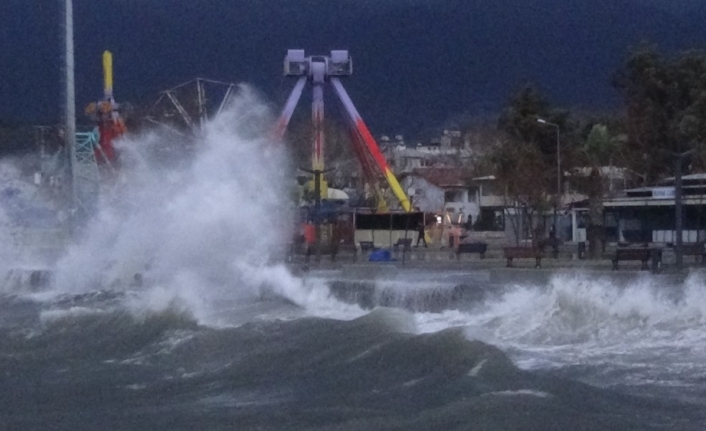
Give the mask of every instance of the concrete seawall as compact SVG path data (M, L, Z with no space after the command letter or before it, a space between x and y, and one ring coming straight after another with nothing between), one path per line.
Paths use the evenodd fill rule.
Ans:
M404 308L416 312L437 312L449 309L468 309L488 298L501 295L516 286L527 287L535 286L542 287L550 286L554 280L576 278L583 282L595 280L620 290L631 284L647 281L672 293L680 291L687 277L696 271L676 273L652 274L646 271L632 270L615 271L598 269L568 268L537 269L533 268L506 268L501 266L470 269L459 266L451 267L444 265L403 266L393 263L378 264L360 263L341 266L338 270L329 270L321 273L314 271L307 275L325 279L333 296L342 301L355 304L367 309L379 306Z
M554 277L576 277L606 280L618 286L623 286L641 279L648 279L662 285L680 285L689 276L689 272L653 274L647 271L629 270L614 271L606 270L596 270L571 268L537 269L515 268L497 268L489 270L489 281L494 284L512 284L516 283L542 285L547 285Z

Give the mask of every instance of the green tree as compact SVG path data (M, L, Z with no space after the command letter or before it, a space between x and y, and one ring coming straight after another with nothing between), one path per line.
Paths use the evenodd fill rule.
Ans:
M491 152L489 156L499 181L506 189L509 197L515 204L521 206L525 219L523 226L529 227L534 233L539 230L539 221L544 221L544 216L555 204L557 198L557 135L554 127L538 123L538 119L543 119L559 127L562 137L561 148L565 158L571 146L573 129L568 112L553 108L544 96L533 86L526 86L513 97L501 114L498 121L498 128L507 138ZM568 167L565 159L562 164L562 172ZM534 234L534 240L540 239Z
M515 214L508 218L518 244L526 229L534 232L537 228L541 216L552 208L552 200L546 188L542 187L543 179L546 175L546 165L542 155L537 147L529 145L518 146L514 140L509 139L498 143L488 155L488 164L492 166L499 184L505 191L506 207L514 207ZM538 240L537 236L533 235L534 241Z
M576 170L576 179L573 184L580 191L586 194L588 201L589 224L587 228L587 235L589 243L589 257L593 259L599 258L600 250L598 246L603 237L603 213L604 209L603 200L608 193L605 175L615 175L612 171L604 172L606 168L613 168L617 159L620 154L621 148L626 139L624 135L612 134L606 125L600 124L594 124L591 129L581 147L577 159L581 165L580 173Z
M614 77L613 85L619 91L625 106L626 152L630 156L627 160L632 171L637 173L643 185L647 185L673 172L672 154L683 152L701 145L706 139L706 54L694 51L683 52L674 58L666 58L653 47L644 45L632 51Z

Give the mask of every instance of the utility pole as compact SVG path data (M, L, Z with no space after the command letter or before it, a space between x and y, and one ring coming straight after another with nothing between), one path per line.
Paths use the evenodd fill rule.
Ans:
M538 123L554 127L556 130L556 143L557 165L557 192L555 202L553 218L553 222L554 232L555 236L558 236L557 216L561 202L561 198L563 194L561 188L561 163L560 140L560 128L558 124L552 123L538 117L537 121Z
M680 270L683 268L683 226L682 179L682 167L684 159L690 156L697 151L693 149L680 153L671 153L675 160L675 233L676 237L675 244L676 268Z
M64 116L65 124L64 128L65 134L64 138L67 158L66 170L68 195L67 198L68 202L67 209L68 212L69 234L73 236L74 224L74 218L77 202L76 186L74 183L73 172L76 161L75 146L76 119L75 104L74 47L73 18L73 7L72 0L65 0L65 51L64 55L65 63L65 109Z

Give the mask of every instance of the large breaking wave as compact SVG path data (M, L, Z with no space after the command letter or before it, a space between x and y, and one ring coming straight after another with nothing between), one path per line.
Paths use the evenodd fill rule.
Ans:
M98 212L89 222L79 240L57 264L53 288L56 293L79 293L103 289L123 289L135 284L144 285L140 306L152 306L158 310L175 301L189 308L200 321L207 322L223 310L213 307L228 302L247 301L265 294L282 297L301 306L325 306L324 286L306 285L277 263L290 239L294 218L293 203L289 200L286 151L270 139L272 119L265 104L248 87L243 87L229 109L207 124L195 137L175 147L172 140L183 139L160 130L124 139L117 144L122 153L119 179L101 197ZM182 155L174 155L174 148L188 148Z
M271 152L268 109L245 87L229 111L208 124L189 144L193 150L186 157L162 157L174 137L155 132L121 141L121 176L101 199L98 212L58 264L50 292L3 297L0 306L0 385L16 394L15 398L0 398L0 420L26 430L57 422L60 429L91 429L108 424L117 429L232 429L235 422L242 429L571 429L681 429L681 408L694 418L694 411L672 402L640 400L566 380L534 374L521 369L563 369L600 366L598 372L615 379L614 368L641 366L640 379L662 380L665 368L691 367L706 360L706 304L703 280L696 276L674 290L646 278L624 287L586 276L556 277L546 286L492 286L475 281L470 289L438 281L429 286L401 275L378 291L342 289L359 296L352 306L336 299L336 286L324 278L296 278L278 261L292 224L285 178L286 160L280 148ZM676 372L676 385L690 384L701 377L692 371L685 377ZM382 305L409 308L411 313L381 307L365 315L363 308ZM626 382L625 372L615 380Z
M609 278L596 277L587 272L568 276L555 276L548 285L540 286L518 284L502 288L503 293L485 298L466 310L447 310L440 313L418 313L417 318L421 332L434 332L450 326L462 326L470 339L479 339L500 347L509 353L520 367L527 369L554 369L563 374L602 386L625 387L651 394L668 392L673 396L681 398L701 397L703 376L706 371L702 365L706 359L706 284L701 273L692 274L685 282L665 283L665 279L646 276L622 285Z
M45 316L46 329L35 334L0 330L0 383L14 392L13 397L0 397L0 419L13 428L37 428L50 422L62 429L92 429L103 427L134 430L173 429L237 429L368 430L412 429L566 430L700 429L680 422L685 415L698 415L698 409L674 403L635 399L566 380L537 376L518 369L499 349L479 341L469 341L461 329L449 329L431 334L414 335L414 316L401 311L381 308L352 321L307 318L290 321L255 322L232 328L211 328L200 326L189 316L170 310L138 316L120 311L86 314L77 310L63 315Z

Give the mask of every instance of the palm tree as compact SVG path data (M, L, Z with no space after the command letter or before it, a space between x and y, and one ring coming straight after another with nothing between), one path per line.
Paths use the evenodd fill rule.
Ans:
M577 186L586 193L588 200L589 225L587 231L587 238L589 242L589 258L594 259L599 258L599 242L604 238L603 217L603 200L607 194L604 180L606 175L610 176L614 175L613 166L615 159L620 153L622 145L626 140L625 135L612 135L606 126L602 124L596 124L592 128L580 150L581 156L585 163L585 167L589 169L584 181L579 181ZM610 167L606 172L606 165Z

